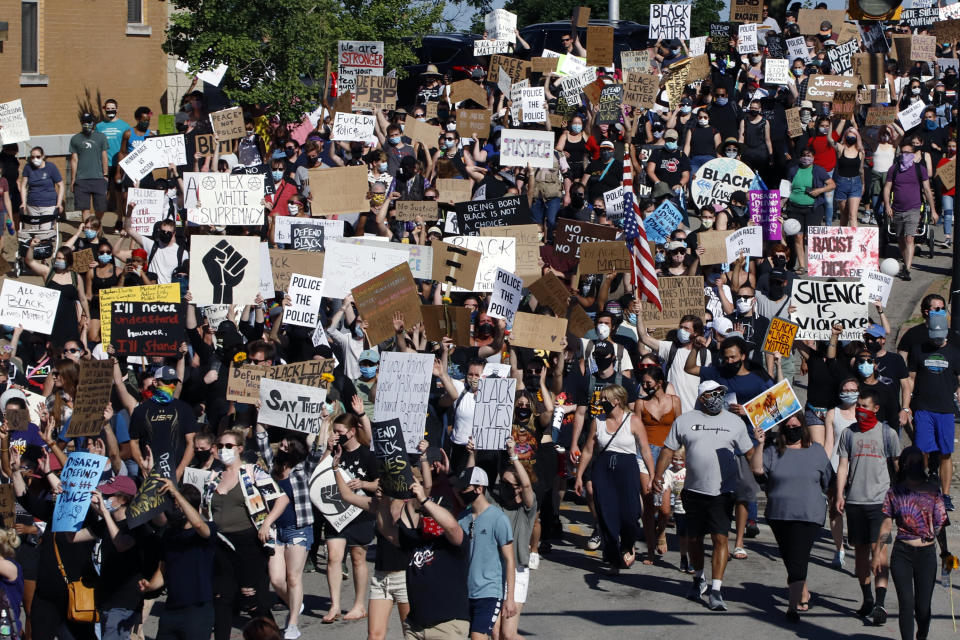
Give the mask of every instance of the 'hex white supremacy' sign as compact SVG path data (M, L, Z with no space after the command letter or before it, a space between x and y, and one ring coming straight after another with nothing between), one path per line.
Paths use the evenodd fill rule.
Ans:
M220 226L235 225L241 226L248 225L259 226L263 224L264 177L259 174L185 173L185 188L187 192L195 192L199 206L188 210L188 221L202 225Z

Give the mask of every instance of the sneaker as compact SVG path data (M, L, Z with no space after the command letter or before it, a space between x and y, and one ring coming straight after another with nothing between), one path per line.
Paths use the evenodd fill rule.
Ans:
M595 529L593 533L586 543L586 549L589 550L594 551L600 548L602 540L600 535Z
M951 496L947 494L943 494L943 498L946 510L951 512L954 511L954 507Z
M884 607L880 604L876 604L873 609L872 614L872 618L874 626L881 626L885 624L887 620L887 613Z
M528 565L527 565L530 570L537 570L539 567L541 559L539 553L533 552L529 554Z
M687 558L682 558L680 564L679 571L685 573L689 570L689 562Z
M832 562L831 563L831 567L837 569L842 569L844 563L845 557L845 553L844 549L839 549L841 550L836 551Z
M727 611L727 607L725 604L721 594L719 591L711 591L709 598L709 602L708 607L711 611Z
M708 585L706 579L703 577L698 578L694 577L692 586L688 592L687 598L694 601L701 600L708 590Z
M910 272L910 271L905 269L903 273L902 278L904 281L911 281L912 279Z
M747 524L746 524L744 536L747 538L756 538L759 534L760 530L755 520L748 520Z
M284 640L296 640L301 637L301 633L296 625L290 625L285 628L284 634Z
M873 600L869 600L864 602L858 611L856 612L859 617L866 617L870 616L874 609L874 604L875 604Z

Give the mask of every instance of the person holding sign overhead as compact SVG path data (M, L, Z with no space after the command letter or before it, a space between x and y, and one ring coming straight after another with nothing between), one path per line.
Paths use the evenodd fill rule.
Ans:
M40 240L35 237L31 240L25 260L26 266L43 279L45 287L60 292L56 315L50 337L53 344L62 345L71 340L79 342L80 338L79 323L88 319L90 315L84 284L77 273L71 269L73 262L73 251L67 247L61 247L56 251L51 267L34 259L34 250Z

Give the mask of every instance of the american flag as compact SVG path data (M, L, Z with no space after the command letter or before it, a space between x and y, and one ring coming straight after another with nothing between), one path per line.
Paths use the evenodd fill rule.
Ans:
M662 304L659 294L657 277L643 221L638 207L634 199L630 156L627 150L623 164L623 204L625 239L632 263L631 281L636 291L637 299L653 303L662 312Z

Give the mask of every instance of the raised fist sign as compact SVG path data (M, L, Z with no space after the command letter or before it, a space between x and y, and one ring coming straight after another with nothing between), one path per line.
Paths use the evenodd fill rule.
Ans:
M236 249L225 240L221 240L208 251L202 258L202 263L213 288L213 304L233 304L233 290L243 279L248 260L241 255Z

